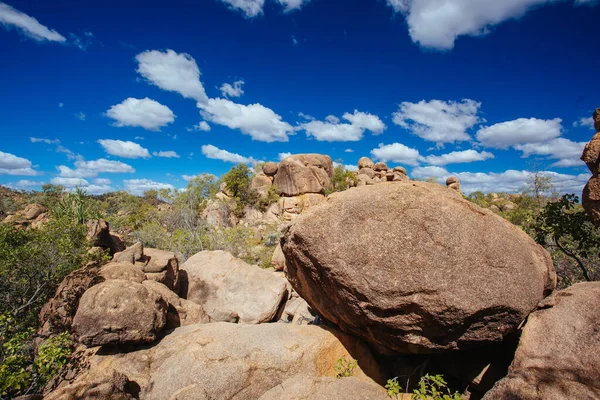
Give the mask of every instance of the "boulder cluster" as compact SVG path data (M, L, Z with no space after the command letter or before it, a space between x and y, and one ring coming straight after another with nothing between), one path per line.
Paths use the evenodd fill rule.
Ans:
M590 178L583 191L582 198L583 207L590 216L596 225L600 227L600 178L599 174L600 160L600 108L597 108L593 114L594 126L596 133L590 142L586 144L581 159L587 165L593 176Z
M584 283L556 292L556 273L549 253L518 228L491 211L463 199L458 179L448 179L448 185L410 181L404 172L362 158L356 179L364 184L325 197L320 192L334 173L330 157L304 154L266 165L260 179L281 186L282 203L296 214L282 229L282 237L273 257L274 269L262 269L222 251L202 251L181 264L172 252L146 248L140 243L114 253L111 263L77 270L67 277L40 315L45 335L69 329L79 344L74 363L64 370L59 381L47 388L46 399L331 399L389 399L383 385L395 376L404 390L413 388L424 372L441 373L467 398L500 399L528 399L600 398L598 337L600 283ZM323 196L317 204L304 205L315 196Z
M29 227L36 228L40 226L47 221L47 211L45 207L39 204L28 204L24 209L16 213L8 215L3 219L2 223L10 224L19 227Z

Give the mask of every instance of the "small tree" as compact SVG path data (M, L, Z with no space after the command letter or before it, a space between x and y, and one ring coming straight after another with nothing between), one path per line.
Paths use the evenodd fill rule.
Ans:
M223 176L223 180L229 191L231 191L236 202L234 213L240 216L243 214L243 209L247 206L252 206L256 205L258 198L256 191L251 188L251 181L252 171L244 164L240 164L233 167L228 173Z
M334 192L340 192L346 190L351 186L355 186L357 182L357 178L354 173L348 170L342 165L338 165L338 166L334 168L334 174L330 180L330 184L324 189L325 196Z
M596 263L600 246L600 232L579 204L579 198L573 194L565 194L557 201L548 202L541 210L534 221L531 228L536 241L542 245L554 247L561 253L575 262L586 281L591 281L597 269Z

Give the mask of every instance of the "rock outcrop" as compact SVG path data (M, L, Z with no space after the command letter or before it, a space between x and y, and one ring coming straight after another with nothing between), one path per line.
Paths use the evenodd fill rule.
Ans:
M75 336L81 343L87 346L97 346L109 344L120 344L147 343L155 341L159 333L166 324L167 304L158 294L139 283L122 280L108 280L89 289L81 297L77 311L73 320L72 329Z
M273 182L279 193L288 196L295 196L308 193L321 193L324 189L328 185L333 174L333 162L329 156L317 154L300 154L287 157L279 163L279 166Z
M103 249L108 249L111 255L123 251L126 247L122 239L116 235L110 233L109 225L106 221L99 219L101 220L92 220L87 222L88 233L87 237L93 246L99 247Z
M429 353L467 348L501 340L516 329L539 302L556 287L556 276L550 255L521 230L500 217L463 199L460 194L436 184L416 182L409 184L387 183L372 187L359 187L331 196L326 203L301 216L282 239L282 248L285 255L288 277L294 289L321 315L346 331L366 339L385 352Z
M581 160L585 162L592 174L592 176L584 188L582 195L582 203L584 208L593 221L595 225L600 226L600 178L599 174L600 154L600 108L597 108L593 114L594 126L597 132L592 139L585 147L582 155Z
M461 191L461 187L460 182L458 177L454 176L451 176L446 179L446 184L448 188L456 191L460 193Z
M595 399L600 398L600 339L599 329L600 313L598 306L600 298L600 282L578 283L565 290L557 292L540 304L540 309L530 315L523 330L520 341L507 377L498 382L492 390L487 393L484 399L489 400L501 399L544 400L579 399Z
M296 376L287 380L270 390L258 399L261 400L329 400L339 398L346 400L390 400L390 397L382 387L374 383L362 381L353 377L347 377L342 379L338 379L330 377L320 377Z
M251 265L223 251L203 251L189 258L181 267L182 274L181 297L192 301L202 306L212 320L217 321L238 322L248 324L257 324L273 320L282 303L288 296L286 280L272 273Z
M125 280L138 283L142 283L146 279L145 275L142 270L132 264L124 262L111 262L101 268L99 274L105 280Z
M175 253L168 251L149 248L143 249L143 256L139 262L136 262L136 266L139 266L145 274L146 279L154 280L161 283L173 291L178 292L179 286L179 263Z
M185 399L257 399L290 378L297 376L318 377L335 377L335 365L339 359L358 360L358 365L354 371L354 378L365 383L376 381L380 383L384 380L380 369L367 346L359 340L334 330L329 331L315 326L300 326L289 324L242 325L225 323L211 323L178 328L154 346L123 353L98 352L88 360L89 370L78 377L72 382L63 382L57 393L69 387L78 387L80 391L105 377L110 378L115 371L128 377L140 387L140 399L150 400Z
M130 400L137 399L139 394L139 389L135 383L131 382L127 376L113 371L112 375L103 376L98 378L90 377L90 381L81 382L71 385L64 386L44 397L45 400L117 400Z

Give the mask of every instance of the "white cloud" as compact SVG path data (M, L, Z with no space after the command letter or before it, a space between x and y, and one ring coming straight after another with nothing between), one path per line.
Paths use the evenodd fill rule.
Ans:
M245 157L238 154L232 153L228 151L220 149L214 146L209 144L210 145L202 145L202 152L207 158L221 160L226 162L237 163L253 163L256 161L251 157Z
M82 112L78 112L80 113L75 114L75 117L80 120L83 121L87 120L86 119L86 115Z
M43 182L27 180L19 180L18 182L9 184L5 186L17 189L26 189L32 187L39 187L43 185Z
M156 131L174 121L175 116L170 109L154 100L147 98L142 99L128 98L121 103L113 106L107 111L106 115L117 121L114 126L121 127L129 126L136 127L142 127L149 130Z
M106 178L96 178L98 179L94 179L93 183L96 185L109 185L111 184L111 180Z
M243 15L247 18L252 18L262 14L265 0L220 0L224 3L228 4L231 9L242 12Z
M91 184L91 185L84 187L84 188L88 194L94 195L98 195L106 193L115 191L115 190L112 186L108 185L101 185Z
M350 123L340 123L340 119L332 115L326 116L325 121L313 120L298 125L297 130L304 130L308 136L313 136L316 140L329 142L342 141L358 141L362 139L365 130L370 130L374 135L381 134L386 128L385 124L380 120L378 116L362 112L355 110L353 114L346 113L341 117Z
M31 161L27 159L8 153L0 151L0 175L7 174L5 175L24 176L35 176L40 174L40 172L33 170Z
M151 158L149 151L138 144L130 141L126 141L105 139L102 139L97 141L104 149L108 154L124 158Z
M95 177L100 173L134 173L135 169L128 165L119 161L115 161L103 159L89 161L79 160L75 161L75 169L62 165L57 166L61 177L70 178L90 178Z
M550 165L550 167L559 167L566 168L581 167L585 166L585 164L582 160L578 159L562 159Z
M528 143L537 143L542 142L559 137L562 133L562 120L558 118L550 120L545 120L533 118L520 118L515 120L500 123L487 127L483 127L477 132L476 136L480 143L487 147L506 149L511 146L522 145Z
M342 163L333 162L333 163L334 168L338 168L336 167L341 166L348 171L353 171L351 172L358 171L358 166L356 165L340 164Z
M174 151L161 151L157 152L153 152L153 155L158 157L169 158L180 158L180 156Z
M528 143L514 146L514 148L523 152L523 157L527 157L533 154L544 155L548 155L552 158L566 159L571 158L579 159L587 142L573 142L570 140L563 138L557 138L541 143Z
M422 179L433 178L437 178L437 179L449 176L448 172L445 168L437 166L428 166L424 167L417 167L412 169L411 173L411 177L416 178Z
M292 156L292 153L290 152L283 152L278 154L278 158L280 161L290 156Z
M82 187L89 186L89 182L86 180L81 178L67 177L56 177L51 179L51 183L55 185L60 185L66 188Z
M194 131L200 131L209 132L211 129L210 125L205 121L202 121L195 125L191 128L187 128L187 131L191 132Z
M594 121L592 117L586 117L588 118L583 117L573 123L573 127L587 127L593 130L595 130L594 125Z
M59 108L62 108L64 105L64 103L60 102L58 105Z
M277 2L283 6L286 13L291 11L298 10L304 5L306 4L311 0L277 0Z
M344 152L349 153L353 153L354 151L353 149L347 148L349 149L345 149Z
M494 26L510 19L519 18L535 7L556 2L557 0L418 0L387 0L387 4L396 11L404 14L408 23L409 33L413 41L424 47L442 50L452 49L457 38L464 35L471 36L482 36L488 34ZM575 4L589 4L590 0L576 0Z
M242 88L243 83L244 85L244 80L237 80L239 81L235 81L232 85L228 83L224 83L220 88L221 93L225 97L236 97L236 98L240 97L244 94L244 90Z
M402 102L399 107L399 110L393 113L393 122L425 140L434 142L440 145L446 143L453 143L459 141L466 141L470 139L469 135L466 131L482 121L477 115L482 104L470 99L465 99L460 102L435 100L427 101L423 100L418 103Z
M470 149L471 150L459 151L455 151L450 153L439 155L440 156L431 155L423 157L422 161L426 162L427 164L434 165L443 165L459 163L468 163L478 161L482 161L494 158L494 154L484 151L480 152Z
M39 138L31 137L29 138L31 143L40 143L40 142L48 144L59 144L61 140L55 139Z
M288 142L288 135L295 133L292 126L282 120L282 118L272 110L259 104L244 105L235 103L227 99L217 98L215 99L209 99L206 104L198 103L198 107L201 109L200 113L204 119L217 124L226 126L232 129L238 129L243 133L249 135L255 140L266 142Z
M138 67L137 72L141 75L149 82L164 90L176 92L180 94L184 97L194 99L199 102L207 102L207 97L204 88L200 80L200 72L195 60L189 54L183 53L177 53L170 49L165 52L155 50L142 52L135 57L138 62Z
M379 144L378 148L371 150L371 155L378 160L387 162L387 161L414 166L419 164L420 155L418 150L411 148L399 143L394 143L389 145Z
M25 35L37 41L48 41L65 42L66 38L57 32L41 24L34 18L12 7L5 3L0 3L0 24L4 25L7 28L15 28Z
M175 188L170 184L163 183L157 182L147 179L133 179L129 180L124 180L123 182L127 191L135 195L141 196L145 192L149 190L154 190L169 189L174 190Z

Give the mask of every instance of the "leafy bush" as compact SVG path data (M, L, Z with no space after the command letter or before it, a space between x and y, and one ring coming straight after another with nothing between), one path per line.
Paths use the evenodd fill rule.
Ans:
M334 173L330 181L330 183L324 190L324 195L328 195L335 192L340 192L346 190L352 186L356 186L357 182L357 177L353 172L346 170L343 165L339 165L334 168Z
M343 357L338 359L335 367L336 375L338 379L340 378L353 376L354 371L358 364L357 361L353 359L349 361Z
M402 389L401 388L400 384L397 382L397 378L393 378L388 380L385 386L385 388L387 391L388 396L393 399L398 399Z
M43 386L47 382L53 377L58 374L67 363L72 353L72 342L71 337L68 332L64 332L49 339L37 348L38 355L33 365L33 370L35 374L36 382L39 386Z
M412 400L461 400L462 396L457 391L452 395L442 375L431 375L427 374L422 377L418 384L418 388L413 391Z
M18 324L14 318L8 314L2 314L0 317L0 397L16 395L25 390L31 385L32 377L32 373L28 367L31 363L33 352L31 344L31 336L33 333L33 329L29 328L22 330L16 328Z
M74 192L65 194L62 199L58 200L51 210L53 215L58 218L69 218L76 223L85 224L88 220L99 219L101 214L98 205L94 203L92 199L87 196L85 190L78 187Z

